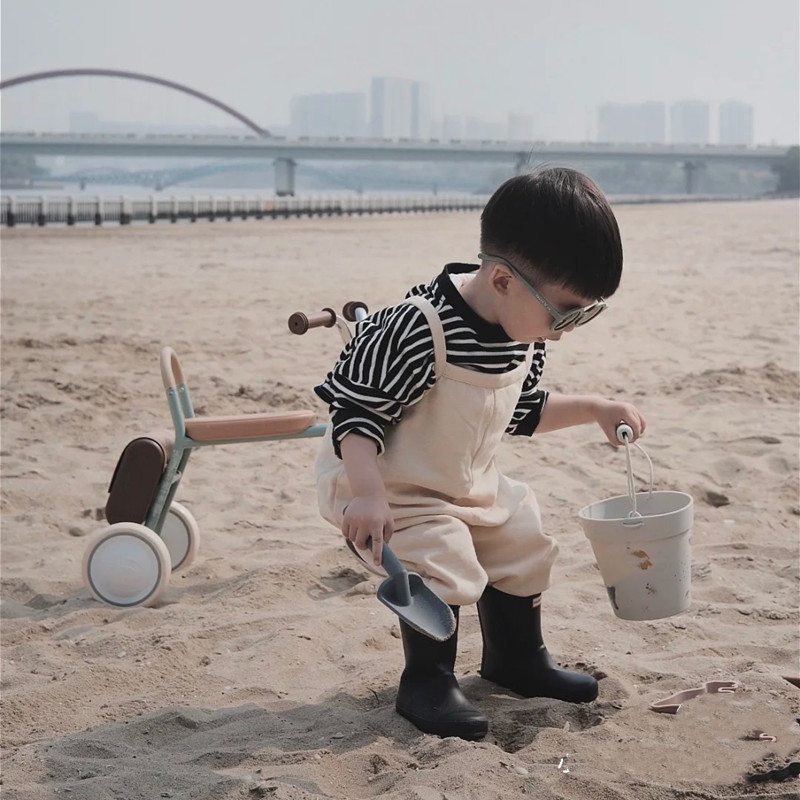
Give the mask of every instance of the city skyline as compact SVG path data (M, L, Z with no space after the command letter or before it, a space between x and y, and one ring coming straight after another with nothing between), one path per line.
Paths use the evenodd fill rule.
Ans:
M413 119L411 92L429 94L429 86L403 78L373 77L369 104L367 93L345 92L296 96L292 98L292 106L302 106L305 113L298 121L293 114L288 125L278 128L274 133L295 136L360 136L365 134L378 138L497 140L522 141L539 139L534 116L508 112L506 120L488 120L471 116L448 115L440 119L430 119L429 108L425 113L429 124L425 127ZM585 140L603 142L697 144L715 143L752 145L754 140L754 111L753 106L730 97L715 107L701 98L685 98L670 105L654 100L630 104L604 103L598 106L596 133ZM409 98L401 96L398 101L407 118L396 122L394 127L382 125L374 110L377 82L393 81L395 89L409 93ZM604 112L615 115L603 129ZM341 101L343 108L337 108L336 101Z
M224 16L207 0L139 1L136 7L93 0L50 0L45 15L36 0L4 0L2 7L2 76L6 79L30 72L69 67L98 67L136 71L177 81L224 101L267 128L289 125L291 97L339 92L368 93L372 76L395 76L431 87L430 116L444 128L460 118L464 124L508 125L512 115L519 130L527 129L532 118L535 139L585 142L597 138L597 109L605 103L629 104L656 100L668 106L685 99L700 98L714 109L731 99L753 107L755 143L798 143L798 9L794 0L763 0L755 14L750 0L676 0L668 6L654 1L609 0L601 5L584 0L496 0L489 14L482 4L468 0L340 1L335 7L307 0L282 1L228 0ZM2 94L2 129L67 131L70 111L86 111L108 120L129 119L145 125L229 126L232 122L218 110L160 87L104 78L73 78L15 87ZM712 120L712 142L719 127Z
M505 120L488 120L472 116L446 115L441 119L431 119L427 109L421 113L428 121L428 127L420 124L420 111L412 112L413 100L428 95L430 87L408 79L372 77L371 92L335 92L293 96L290 100L289 124L270 127L272 135L295 137L338 137L403 139L541 141L533 116L509 112ZM604 103L598 106L596 133L584 141L629 143L676 144L712 144L753 145L754 111L750 105L736 99L727 99L715 107L698 97L678 101L670 106L654 100L637 103ZM70 112L68 130L75 133L86 132L124 133L158 128L119 120L104 119L83 110ZM376 120L374 111L376 84L390 81L400 93L400 113L395 109L392 127ZM191 126L164 126L165 132L190 132ZM235 135L240 129L229 124L218 129ZM700 113L700 120L691 117Z
M697 144L750 145L754 144L754 108L750 105L734 99L725 100L715 108L705 101L697 98L680 100L670 106L658 101L625 104L607 103L598 108L597 142L617 142L663 144Z

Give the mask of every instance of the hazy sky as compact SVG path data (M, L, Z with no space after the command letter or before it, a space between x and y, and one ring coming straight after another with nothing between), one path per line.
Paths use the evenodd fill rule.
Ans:
M798 142L798 0L66 0L1 0L2 78L67 67L100 67L136 71L167 78L217 97L267 127L288 122L290 97L297 94L369 90L371 76L406 77L426 82L431 88L434 118L446 113L505 121L509 112L532 114L537 138L577 140L595 136L597 106L605 102L673 101L695 97L712 103L712 140L718 103L732 98L754 105L757 142ZM231 120L211 106L160 87L108 78L66 78L2 91L2 129L67 131L70 110L92 111L104 120L170 124L229 125Z

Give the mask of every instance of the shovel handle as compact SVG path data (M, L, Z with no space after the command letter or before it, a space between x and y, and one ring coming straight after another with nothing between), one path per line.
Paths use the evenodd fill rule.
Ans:
M408 572L387 544L383 541L382 554L382 562L381 564L391 578L395 581L398 597L398 601L403 605L410 605L411 601L411 595ZM369 537L366 542L367 546L371 548L373 539Z

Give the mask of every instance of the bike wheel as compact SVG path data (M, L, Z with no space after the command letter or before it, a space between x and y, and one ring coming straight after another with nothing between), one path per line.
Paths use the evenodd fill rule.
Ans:
M146 606L154 604L168 583L171 570L171 561L168 548L159 536L144 525L121 521L101 530L89 541L84 555L82 567L84 582L95 598L110 605L119 607Z
M168 549L170 555L172 572L187 567L193 562L199 545L199 527L194 517L189 510L178 502L172 502L168 510L161 532L161 537Z

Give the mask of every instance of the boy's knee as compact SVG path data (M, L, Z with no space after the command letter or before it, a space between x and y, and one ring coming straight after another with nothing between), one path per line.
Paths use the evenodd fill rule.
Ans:
M457 576L431 576L425 581L438 597L450 605L470 605L476 603L481 596L488 582L488 576L482 570L480 575L471 576L465 573Z

